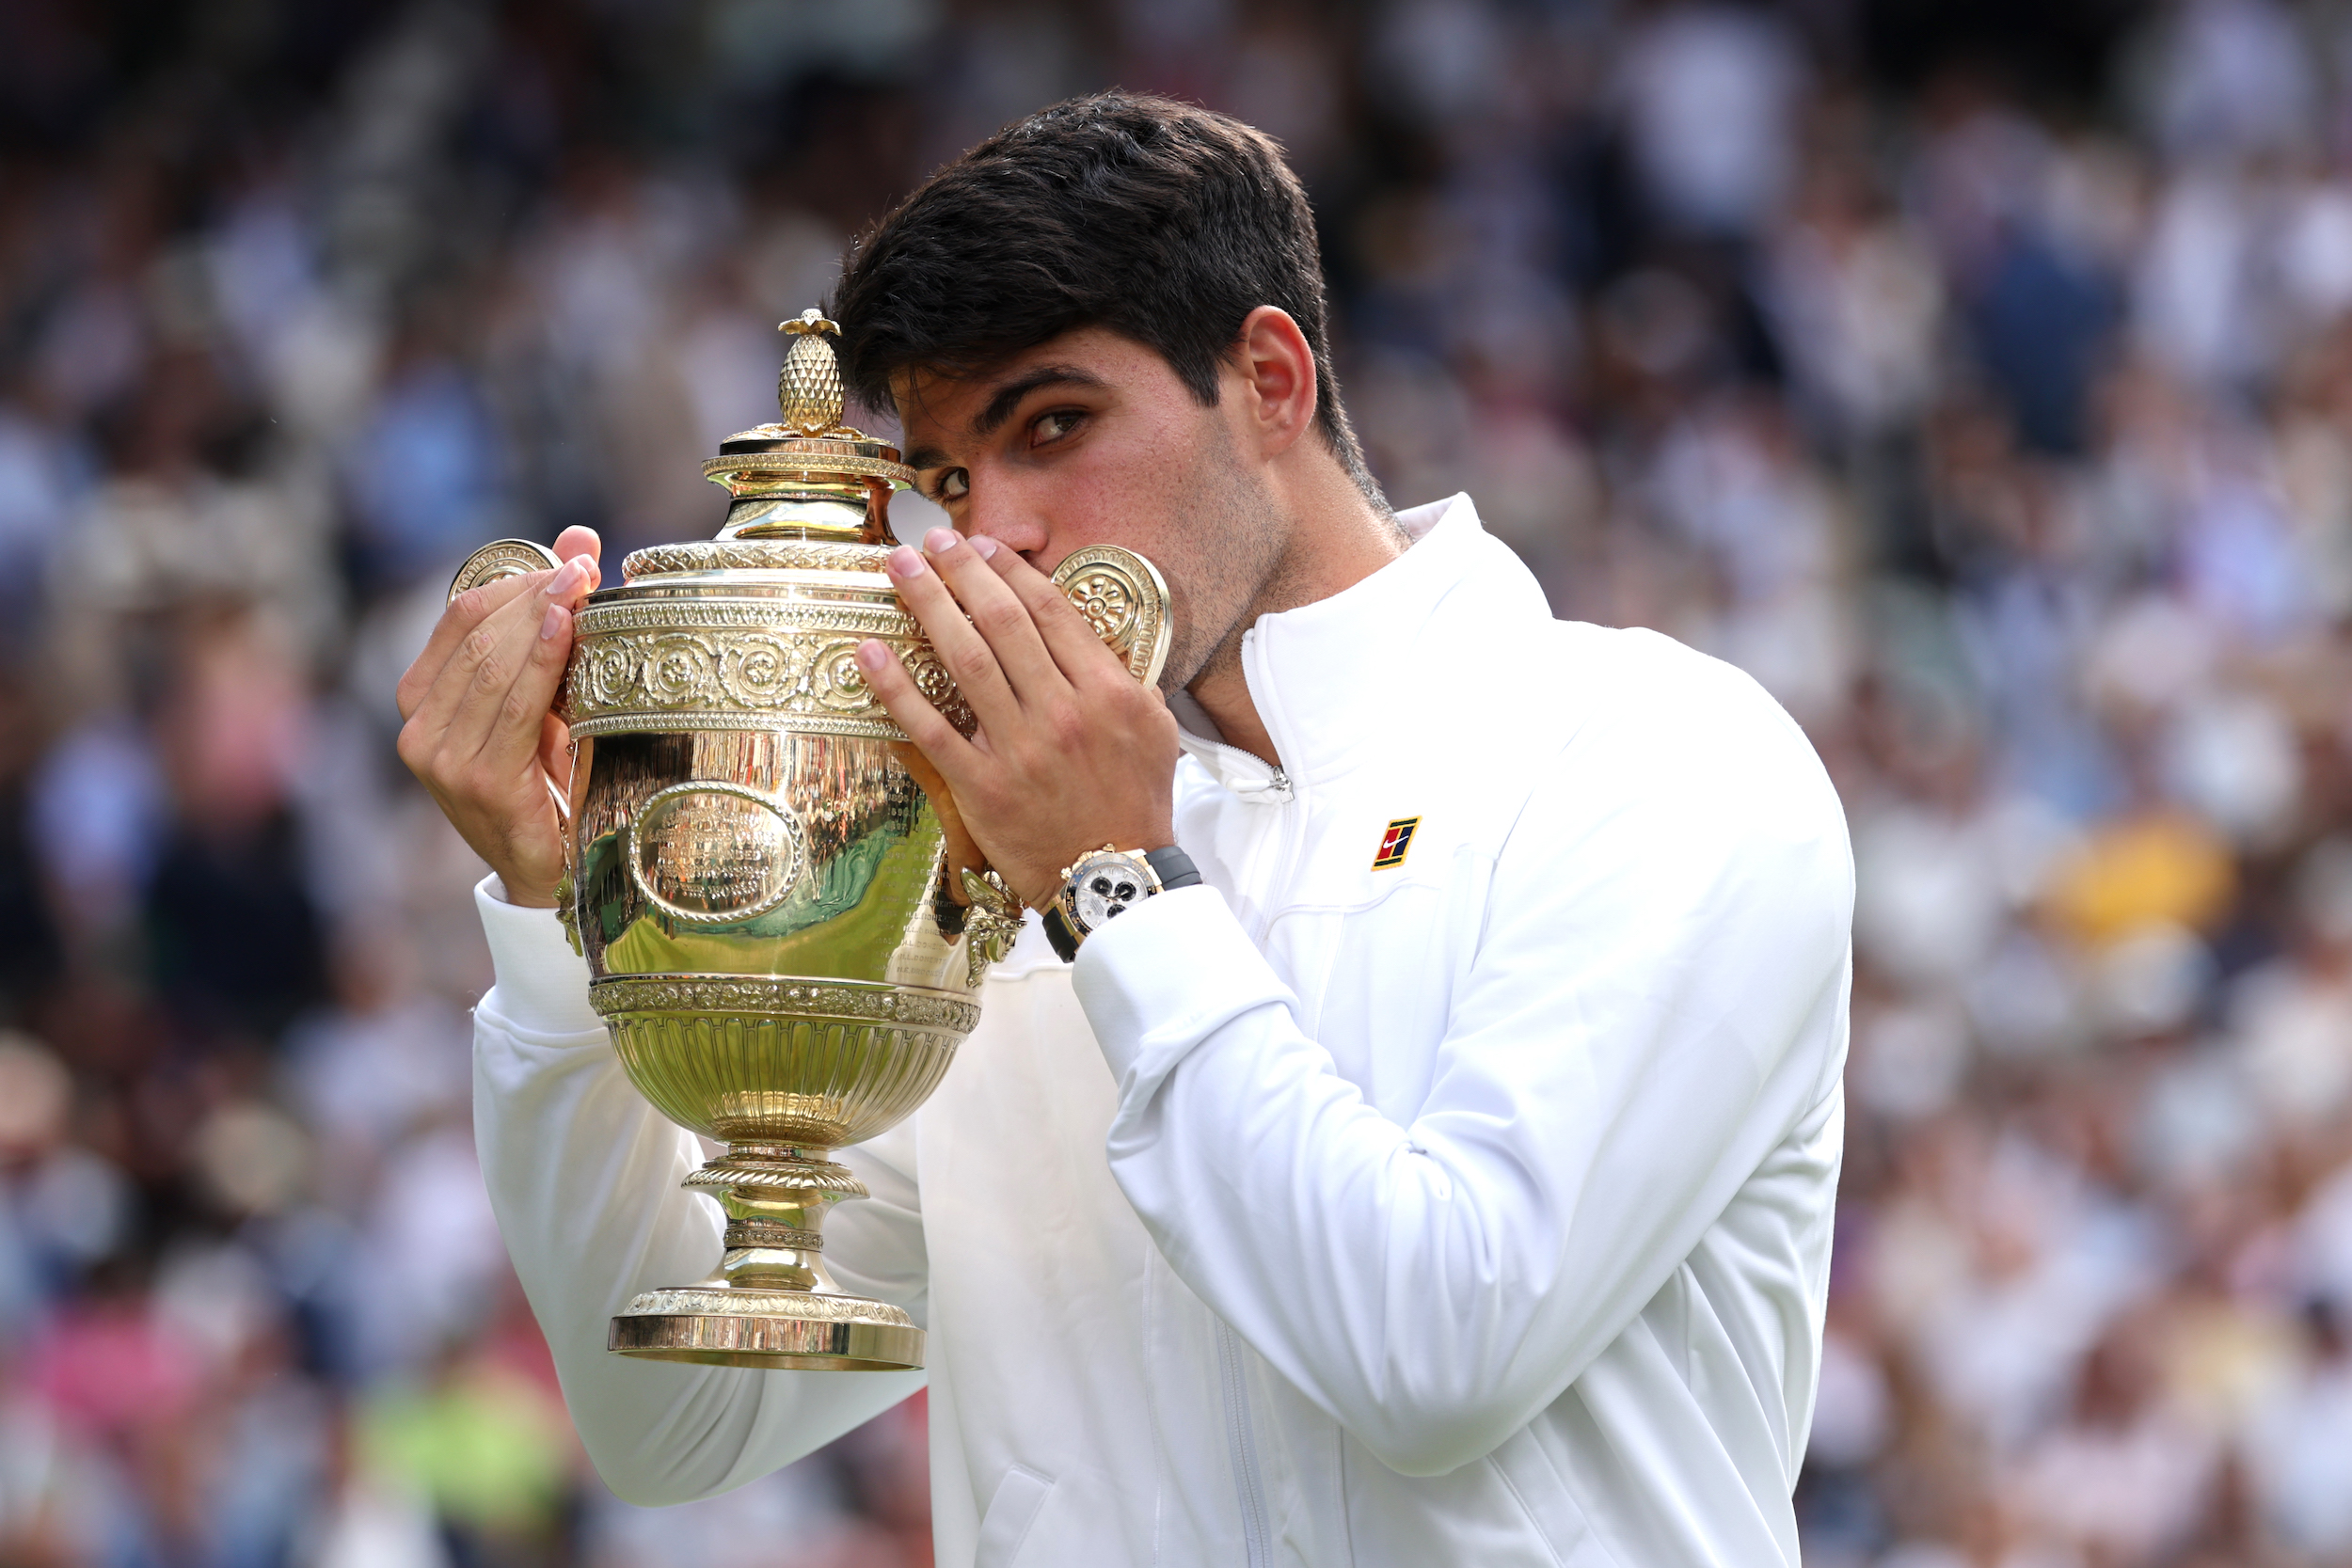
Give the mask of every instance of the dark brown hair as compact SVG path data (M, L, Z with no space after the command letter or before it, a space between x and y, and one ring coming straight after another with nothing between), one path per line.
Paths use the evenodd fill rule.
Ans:
M871 405L888 407L891 377L908 369L967 375L1072 329L1099 325L1152 348L1206 407L1217 403L1219 368L1251 309L1271 304L1295 319L1315 357L1318 426L1327 444L1375 504L1387 509L1339 401L1329 357L1326 293L1313 218L1305 192L1269 136L1227 116L1161 98L1116 90L1066 101L1001 130L941 169L853 245L831 312L844 326L841 369L849 389Z

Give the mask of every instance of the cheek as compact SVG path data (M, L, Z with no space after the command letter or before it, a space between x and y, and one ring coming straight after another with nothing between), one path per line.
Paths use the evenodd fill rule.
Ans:
M1183 515L1195 485L1182 462L1169 451L1137 442L1093 446L1073 462L1041 469L1027 481L1032 512L1050 534L1052 559L1095 543L1120 544L1157 560Z

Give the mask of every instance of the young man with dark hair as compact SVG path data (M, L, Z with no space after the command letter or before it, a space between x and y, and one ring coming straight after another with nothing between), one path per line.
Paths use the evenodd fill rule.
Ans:
M1332 383L1311 215L1272 143L1221 116L1114 93L1057 105L994 136L931 179L853 251L836 303L851 385L897 405L922 486L954 519L890 569L980 719L967 741L882 657L867 676L944 778L977 845L1033 909L1051 906L1082 856L1188 853L1202 882L1140 897L1115 921L1033 923L989 982L982 1020L939 1093L909 1123L845 1156L875 1194L830 1221L826 1255L846 1288L902 1304L929 1327L934 1512L941 1563L1789 1564L1800 1560L1790 1500L1811 1410L1839 1149L1851 876L1839 805L1802 734L1745 676L1653 634L1563 624L1463 496L1392 516L1365 469ZM703 1272L720 1247L716 1212L675 1186L699 1155L622 1077L550 911L561 846L537 772L574 604L596 578L585 531L558 542L567 564L453 610L403 684L404 754L497 873L480 899L499 979L477 1013L478 1137L501 1223L592 1456L617 1492L643 1502L707 1496L789 1461L923 1385L927 1374L778 1373L628 1363L603 1354L604 1321L637 1291ZM1136 686L1045 581L1064 554L1099 541L1140 549L1168 576L1177 629L1162 693Z

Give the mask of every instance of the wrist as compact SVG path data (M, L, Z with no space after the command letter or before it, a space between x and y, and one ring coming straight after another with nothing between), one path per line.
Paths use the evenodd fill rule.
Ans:
M556 908L559 901L556 895L558 883L554 881L541 883L535 880L528 880L503 871L493 871L499 900L512 907L543 910Z
M1017 889L1029 908L1042 911L1059 900L1069 878L1080 863L1106 847L1141 855L1174 845L1172 826L1164 824L1152 831L1140 833L1114 833L1091 838L1074 846L1041 869L1043 879L1034 890Z
M1181 847L1168 843L1149 850L1130 850L1109 846L1082 857L1071 869L1054 901L1043 909L1042 929L1057 956L1067 962L1075 960L1080 945L1094 932L1153 895L1200 883L1200 871Z

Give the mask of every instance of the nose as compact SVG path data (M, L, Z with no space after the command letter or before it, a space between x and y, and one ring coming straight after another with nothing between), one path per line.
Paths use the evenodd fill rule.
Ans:
M1049 543L1050 531L1036 510L1005 492L1005 487L975 484L959 520L961 531L967 537L986 536L1033 561Z

